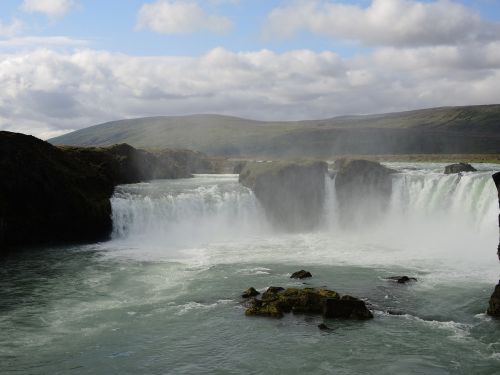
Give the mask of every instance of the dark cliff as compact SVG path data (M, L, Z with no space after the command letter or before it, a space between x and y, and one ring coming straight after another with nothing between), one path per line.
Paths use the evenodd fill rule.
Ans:
M117 184L132 183L154 179L190 177L194 172L211 172L214 165L202 154L187 150L166 150L151 152L136 149L128 145L124 144L103 148L57 147L31 136L15 133L0 131L0 254L20 245L36 245L72 242L88 242L106 239L112 228L110 198Z
M323 216L325 189L325 176L327 172L327 162L305 162L301 163L287 162L266 162L264 163L247 163L241 171L239 179L242 184L252 189L255 195L263 207L272 224L279 228L289 230L298 230L311 229L319 224Z

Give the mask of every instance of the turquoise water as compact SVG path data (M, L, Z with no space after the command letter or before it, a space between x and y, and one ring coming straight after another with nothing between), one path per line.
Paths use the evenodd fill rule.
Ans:
M394 180L394 196L385 221L377 225L339 229L331 183L323 227L310 233L275 233L251 193L237 184L236 176L199 176L190 180L163 181L119 187L113 199L115 230L112 241L94 245L53 248L22 253L4 260L0 272L0 374L304 374L500 374L500 323L485 316L487 301L498 279L496 248L498 240L496 192L487 171L457 179L439 174L440 164L413 165L394 165L403 172ZM326 321L332 331L320 331L316 326L324 321L320 316L289 315L281 320L245 317L239 294L251 285L262 291L269 286L326 286L343 294L351 294L367 300L376 318L366 322ZM419 282L403 286L383 279L401 273L417 277ZM291 273L304 267L315 276L304 283L289 278ZM390 309L403 315L387 314Z

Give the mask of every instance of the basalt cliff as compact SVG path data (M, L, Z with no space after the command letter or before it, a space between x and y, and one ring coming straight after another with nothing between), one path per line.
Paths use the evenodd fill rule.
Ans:
M126 144L100 148L68 147L57 147L31 136L15 133L0 131L0 254L4 253L20 246L95 241L106 239L112 230L110 198L116 185L162 178L181 178L190 177L193 173L214 172L215 165L203 154L187 150L166 150L150 151L140 150Z

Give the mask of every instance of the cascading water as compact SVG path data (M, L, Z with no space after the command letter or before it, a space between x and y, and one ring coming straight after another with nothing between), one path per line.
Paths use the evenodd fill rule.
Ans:
M479 172L445 176L441 164L391 164L399 173L392 175L392 194L381 216L360 226L346 221L337 208L335 181L328 176L323 225L313 231L298 233L275 232L253 194L238 183L236 175L198 176L192 179L159 181L118 187L112 201L114 229L112 240L97 245L50 249L6 262L0 282L0 368L7 373L49 374L54 373L97 374L110 372L184 374L210 373L261 374L271 373L420 374L497 374L500 362L500 336L498 323L485 315L487 301L498 278L496 250L498 240L496 191L490 175L500 167L484 164ZM335 330L327 332L317 330L322 317L289 314L281 320L245 318L240 292L251 286L262 292L269 286L304 287L303 281L290 279L290 273L303 268L313 273L306 286L328 288L368 300L376 318L369 322L325 321ZM409 275L419 279L410 285L400 285L385 279L395 275ZM371 197L363 197L356 209L362 210Z
M263 214L251 191L238 184L233 175L220 175L216 177L208 175L199 175L193 179L176 181L156 181L149 183L122 186L118 188L111 201L113 210L113 232L112 236L115 241L137 242L143 245L160 245L164 248L195 245L205 242L251 234L265 229Z
M137 239L144 241L163 241L165 246L185 240L192 244L195 239L204 241L253 234L271 228L251 191L241 186L233 175L215 176L206 175L189 180L173 181L158 181L150 183L122 186L118 188L112 200L114 229L113 236L114 240ZM496 191L489 171L459 175L445 175L435 167L419 169L398 166L401 172L393 175L393 188L389 205L381 220L364 225L363 232L394 234L403 239L425 233L434 240L445 235L460 239L478 236L489 239L496 230ZM347 227L339 225L343 219L336 206L335 180L326 177L325 222L320 230L339 233ZM357 209L364 210L361 204Z

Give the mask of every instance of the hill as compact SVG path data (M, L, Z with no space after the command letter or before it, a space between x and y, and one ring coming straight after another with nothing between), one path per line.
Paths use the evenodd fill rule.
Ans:
M168 117L154 117L114 121L83 129L49 140L53 144L62 145L103 146L118 143L128 143L135 147L148 148L186 148L221 156L284 157L328 157L347 154L488 154L500 152L500 105L485 105L481 106L446 107L377 115L347 116L321 120L286 122L275 121L271 122L250 120L234 117L215 115L199 115Z

